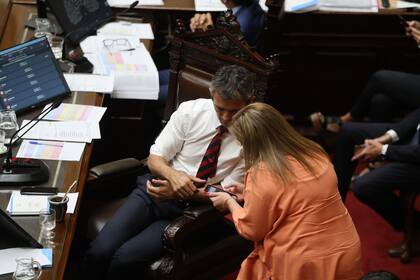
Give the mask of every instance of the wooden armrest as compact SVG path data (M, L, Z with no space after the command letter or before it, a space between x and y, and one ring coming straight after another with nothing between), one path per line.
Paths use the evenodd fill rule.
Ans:
M221 213L210 204L205 204L201 205L197 205L188 207L184 211L184 215L172 221L165 229L163 237L164 247L173 252L182 252L183 245L185 240L195 232L211 223L211 222L223 219L223 214Z

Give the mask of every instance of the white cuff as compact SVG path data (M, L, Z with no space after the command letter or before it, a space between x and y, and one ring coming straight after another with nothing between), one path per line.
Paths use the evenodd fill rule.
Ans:
M386 134L387 134L391 137L392 141L392 143L397 142L399 139L399 137L395 130L391 129L387 131Z
M385 156L389 145L387 144L386 144L382 146L381 153L382 156Z

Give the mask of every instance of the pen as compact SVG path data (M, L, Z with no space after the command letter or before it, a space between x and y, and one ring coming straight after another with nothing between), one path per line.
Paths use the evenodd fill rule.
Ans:
M29 141L30 144L37 145L51 146L58 147L63 147L63 145L57 144L43 143L35 141Z

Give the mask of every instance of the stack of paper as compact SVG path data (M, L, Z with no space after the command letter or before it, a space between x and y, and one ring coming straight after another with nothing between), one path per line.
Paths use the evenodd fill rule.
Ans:
M54 160L75 161L79 161L83 152L85 147L85 143L91 143L93 139L101 139L99 123L106 109L107 108L93 106L70 104L64 103L45 116L44 121L40 121L32 127L30 125L26 128L22 129L18 134L24 139L32 139L30 140L23 140L16 157ZM27 119L22 121L23 126L29 122ZM44 110L50 106L47 104ZM52 141L44 141L46 140L54 140Z
M159 79L157 69L149 53L143 44L139 40L137 36L114 35L105 35L91 36L85 39L80 45L85 55L94 66L94 73L101 75L109 75L114 77L114 92L110 95L114 98L135 99L148 99L157 100L159 91Z
M114 22L108 23L102 27L97 31L97 34L108 35L136 36L140 39L144 39L153 40L154 36L150 23L133 23L125 21Z
M195 10L201 12L220 11L226 11L227 9L225 5L219 0L194 0L195 8ZM262 9L266 12L268 11L268 7L265 4L266 0L259 0L259 3Z

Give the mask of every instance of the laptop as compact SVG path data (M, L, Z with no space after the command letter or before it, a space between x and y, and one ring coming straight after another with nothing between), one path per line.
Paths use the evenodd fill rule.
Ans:
M95 31L113 17L113 11L106 0L86 0L82 1L62 0L47 0L47 4L59 23L66 34L65 38L69 40L73 45L77 45L81 40L89 34Z
M46 37L41 37L0 51L0 109L12 109L18 114L22 112L48 103L49 102L70 96L71 92L59 67Z
M6 213L0 209L0 249L5 249L17 247L42 248L44 247L32 236L37 236L40 230L39 227L38 220L33 218L25 217L19 217L21 226L13 219ZM30 229L32 234L29 234L21 225L26 225L25 228Z

